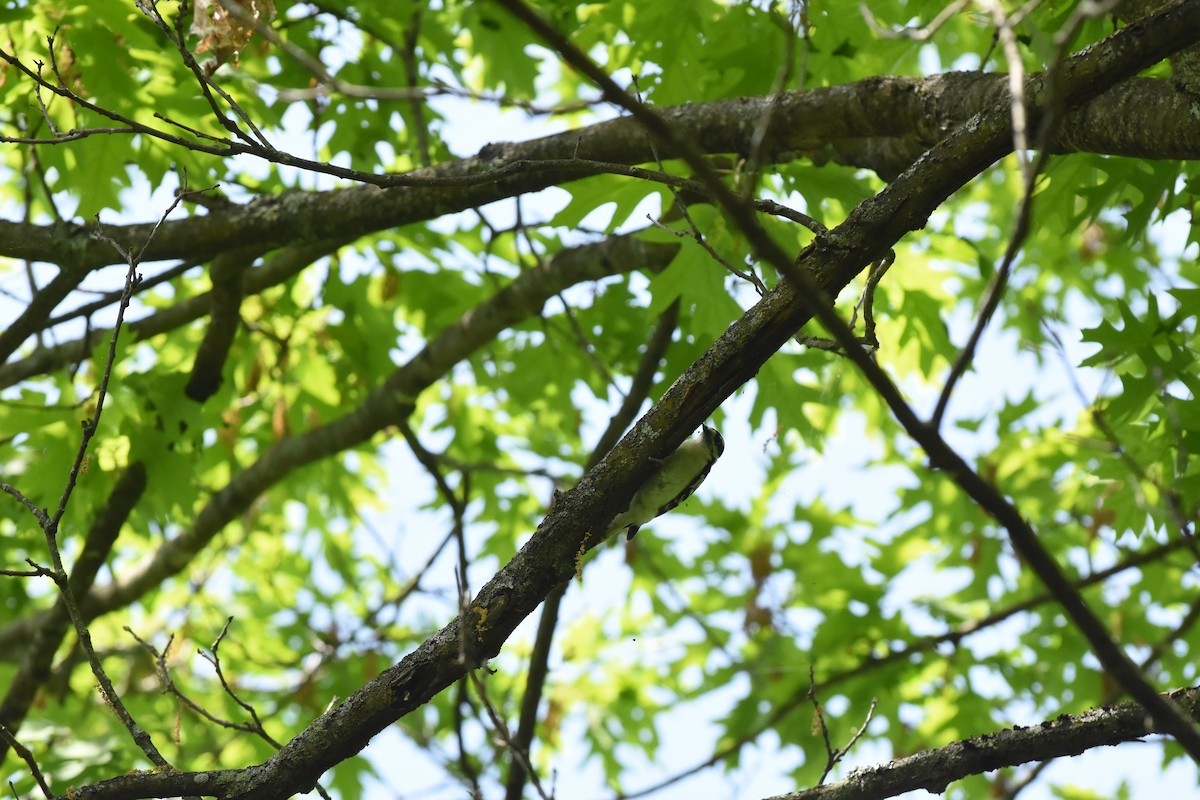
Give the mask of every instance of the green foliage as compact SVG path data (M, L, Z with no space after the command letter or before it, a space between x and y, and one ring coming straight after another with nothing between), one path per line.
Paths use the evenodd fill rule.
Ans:
M734 222L713 205L691 201L684 220L666 186L611 173L564 182L567 197L530 196L370 232L314 257L303 271L246 296L219 390L201 404L184 395L210 315L208 264L136 296L130 317L171 322L124 331L101 419L59 532L71 565L129 465L144 465L148 480L99 576L102 592L140 588L91 622L91 635L131 712L178 769L217 770L260 763L276 751L267 739L205 719L161 686L150 642L186 700L232 725L251 725L253 707L270 737L285 743L460 613L459 592L476 590L526 544L558 491L573 486L630 386L659 317L678 301L679 324L651 382L654 401L761 297L726 265L777 285ZM563 606L531 762L540 775L559 774L562 793L632 792L710 758L737 781L756 768L755 745L778 745L774 776L798 790L822 779L831 746L844 747L876 710L859 749L894 757L1119 699L1082 638L1016 556L1004 530L904 436L884 403L839 354L789 341L716 414L729 448L702 491L630 542L582 559ZM1031 224L992 323L942 426L948 440L1015 504L1060 566L1079 579L1184 536L1200 508L1200 285L1195 164L1082 153L1055 154L1035 183ZM530 138L612 117L594 88L497 3L280 4L273 29L347 88L322 95L311 69L259 34L212 78L240 110L217 98L222 115L253 122L279 151L368 173L403 172L472 155L486 141ZM21 140L116 124L84 103L218 151L191 150L141 132L98 133L65 143L4 145L2 198L25 222L154 222L185 170L191 189L219 184L232 200L336 184L277 162L220 153L236 143L165 33L130 2L81 0L0 8L8 51L28 65L53 58L73 98L41 93L11 65L0 77L0 134ZM875 31L932 21L943 2L871 2L872 19L839 3L546 2L537 10L610 73L657 107L716 100L958 68L1007 69L983 12L958 13L924 43ZM929 415L1005 258L1025 193L1020 167L1011 156L986 169L894 248L896 259L873 295L877 359L922 415ZM83 344L84 360L39 371L0 393L0 477L40 508L56 508L107 367L108 334ZM100 700L73 633L68 634L18 733L59 790L150 767ZM1196 683L1194 559L1178 548L1082 594L1162 689ZM394 726L431 774L496 797L512 758L478 688L463 682ZM886 185L868 166L834 164L816 146L803 154L769 152L754 176L742 152L719 162L729 186L786 204L834 227ZM629 230L642 242L680 246L668 264L604 264L611 277L516 297L498 294L575 247ZM536 631L522 626L480 677L498 719L515 731ZM7 495L0 509L0 569L50 563L36 520ZM1043 70L1077 2L1036 7L1016 28L1025 70ZM0 577L0 638L51 605L54 587L47 577ZM24 260L39 288L50 282L41 265L78 269L71 248L32 259L21 246L3 244L5 297L29 296ZM334 769L325 786L341 797L361 796L374 779L396 781L390 755L370 749ZM403 370L428 370L428 388L402 401L421 447L414 462L397 419L372 417ZM796 254L815 240L808 228L763 215L768 233ZM524 304L498 334L464 342L466 324ZM18 350L14 363L84 332L67 322ZM951 798L999 792L1008 778L988 773L951 786ZM491 116L492 101L569 109L546 118ZM23 640L0 647L0 694L15 680ZM245 495L225 490L254 469L279 473ZM187 200L175 217L201 223L223 211ZM865 288L865 273L844 291L837 308L847 319ZM34 783L10 755L4 771L22 797ZM1109 34L1106 22L1082 25L1073 51ZM94 299L90 277L55 314ZM1088 787L1056 786L1061 798L1101 796ZM640 166L694 177L672 159ZM339 430L357 425L353 443L326 444ZM234 506L230 521L205 534L209 519ZM111 307L90 321L97 331L112 325ZM448 209L461 186L437 186ZM311 434L312 452L285 450ZM721 794L710 772L702 794Z

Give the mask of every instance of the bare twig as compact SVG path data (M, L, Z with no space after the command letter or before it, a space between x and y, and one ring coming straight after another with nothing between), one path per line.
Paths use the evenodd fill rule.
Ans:
M115 303L119 303L124 290L116 290L111 292L102 293L98 299L92 302L72 309L47 320L43 330L51 328L65 322L81 317L89 316ZM138 284L135 295L177 278L199 265L201 261L184 261L156 275L144 278Z
M800 224L818 235L828 233L828 229L823 223L808 215L767 199L753 199L752 202L756 210L766 213L784 217Z
M595 347L589 339L578 320L573 307L561 292L556 295L563 308L563 315L566 319L573 338L586 359L592 364L603 381L607 384L613 384L612 373L608 366L597 353Z
M149 734L134 721L116 691L96 655L87 626L79 607L60 553L58 538L59 527L78 479L90 441L97 430L116 357L116 345L124 315L137 282L137 260L130 258L126 280L126 288L119 306L116 323L96 400L96 408L91 418L83 423L83 435L55 513L47 518L45 512L35 513L44 533L52 564L51 576L57 585L84 652L99 683L106 702L147 757L158 767L169 768L169 764L156 748Z
M232 615L226 621L208 653L200 649L197 653L212 665L224 692L251 717L252 723L238 723L217 716L190 698L180 689L171 676L166 661L174 639L173 633L161 651L140 637L128 625L122 628L154 658L156 672L162 685L162 691L171 694L185 707L202 718L223 728L252 734L260 738L277 750L283 746L267 732L256 709L240 697L228 682L222 669L218 652L219 645L226 635L233 620ZM326 800L330 800L327 791L318 782L316 789L319 795Z
M384 598L377 607L371 609L364 617L364 625L373 628L377 625L384 610L389 607L398 608L415 592L420 588L421 581L428 572L444 550L455 537L454 530L447 533L433 550L422 567L401 587L394 597Z
M98 225L97 237L107 240L128 263L124 292L119 302L116 322L109 343L108 353L95 401L95 411L82 425L82 437L56 510L52 515L38 509L15 488L5 486L5 490L24 504L36 518L44 534L52 565L49 574L56 584L68 616L75 628L80 644L99 683L105 701L146 756L158 767L169 768L169 764L157 749L148 733L135 722L115 690L94 650L87 624L78 605L76 591L88 587L73 585L62 560L58 539L59 529L86 459L88 447L98 428L116 359L116 347L126 311L140 278L137 272L139 258L126 252L120 245L103 234ZM163 214L148 236L147 246L161 224L178 203L177 198Z
M935 431L940 427L956 384L970 366L981 338L992 319L1007 286L1013 265L1029 232L1037 177L1043 169L1050 155L1049 145L1065 112L1060 83L1061 66L1067 57L1067 48L1081 25L1103 8L1085 3L1077 9L1062 31L1055 36L1059 47L1057 56L1045 74L1044 86L1047 99L1043 104L1041 127L1037 142L1037 159L1026 168L1022 147L1025 142L1026 107L1023 84L1015 88L1010 84L1014 141L1024 176L1024 188L1013 229L999 269L990 287L971 334L951 369L930 421ZM1013 70L1019 71L1020 57L1014 39L1005 48ZM1006 42L1013 34L1007 20L1000 27L1002 42ZM1002 11L997 2L993 12L1004 20Z
M874 295L880 281L895 260L895 254L892 250L887 256L874 264L870 269L861 295L858 302L853 310L848 325L853 330L857 320L857 315L861 309L863 315L864 329L863 344L873 352L879 350L879 343L875 332L876 328L874 316Z
M919 42L927 41L947 22L968 6L973 0L955 0L935 16L930 23L920 28L905 28L898 30L880 25L867 3L860 3L859 8L864 19L875 34L883 38L898 39L907 39Z
M466 742L464 732L465 716L462 711L464 707L471 709L473 715L477 713L469 694L469 679L465 676L457 682L457 697L454 703L454 728L458 753L458 764L464 778L468 782L471 800L483 800L483 793L479 781L479 771L472 760Z
M877 699L872 699L863 723L845 746L836 750L832 745L826 721L824 707L819 701L816 695L817 685L815 681L813 668L810 664L809 671L810 684L806 697L812 704L814 712L814 727L819 727L826 748L827 759L820 778L816 785L823 785L826 779L840 761L847 755L854 745L864 734L874 714L877 704Z
M712 247L695 222L690 214L687 201L674 185L667 184L674 200L673 209L679 213L688 225L689 233L674 230L648 216L647 219L654 225L670 232L682 238L691 238L715 261L735 276L751 284L760 297L765 296L767 289L759 277L751 271L745 271L735 267ZM654 140L648 139L648 144L661 173L666 172ZM640 92L637 101L641 102Z
M0 704L0 719L14 731L24 720L51 676L54 659L71 625L64 598L60 594L47 616L19 652L8 651L7 655L19 659L19 667L10 677ZM124 468L103 505L94 515L67 582L73 594L78 598L92 588L97 574L107 561L121 529L146 489L146 471L142 462L134 461ZM34 569L25 575L54 578L53 570L34 564ZM60 670L68 675L71 670L73 658L69 656L60 665ZM0 761L4 759L5 744L0 741ZM14 570L2 574L15 575L20 574Z
M383 87L350 83L336 75L330 75L331 80L310 88L300 89L286 89L278 92L282 101L308 101L337 94L366 99L405 101L423 100L436 96L450 96L494 104L502 108L518 108L532 115L553 115L579 112L597 105L599 100L586 100L549 106L541 106L527 100L506 95L474 91L433 78L428 78L425 86L417 86L411 81L408 87ZM351 7L341 7L318 1L310 4L321 12L355 27L375 39L385 43L396 53L405 50L412 35L406 31L405 41L401 42L390 35L391 31L373 23L373 17Z
M873 698L871 702L862 724L844 747L835 750L831 747L831 743L829 738L823 710L819 705L814 696L813 701L815 709L814 713L818 715L819 721L827 752L827 760L818 784L823 784L836 765L841 762L866 731L877 707L877 699Z
M441 471L438 458L424 447L406 419L402 418L398 422L399 428L414 455L434 480L439 494L451 510L453 517L451 536L457 543L458 564L455 572L459 614L465 614L469 606L471 595L468 577L468 559L465 535L465 513L470 491L470 472L461 472L461 492L455 492L449 485ZM467 658L465 634L460 643L460 658L465 662Z
M52 800L56 796L40 769L32 752L20 743L12 731L2 723L0 723L0 737L17 755L28 767L32 776L47 799Z
M487 713L498 736L529 779L538 795L544 800L550 800L550 797L542 786L539 778L529 761L525 753L518 748L502 717L489 699L483 682L478 676L478 670L470 670L468 675L483 706Z
M765 296L767 290L761 279L751 271L741 270L733 265L712 247L693 220L684 202L677 196L678 208L682 216L689 226L689 230L685 231L672 228L648 215L647 218L652 225L679 238L691 240L698 244L709 256L731 274L752 285L759 297Z
M0 490L13 497L19 501L35 518L44 531L52 524L50 516L46 510L40 508L30 499L23 494L15 487L6 483L0 483Z
M8 577L53 577L53 572L49 569L38 564L27 558L25 562L31 564L30 570L4 569L0 569L0 575Z
M1048 768L1054 763L1056 759L1047 759L1036 764L1025 772L1020 778L1006 785L1002 783L997 789L1002 792L997 800L1014 800L1025 789L1032 785L1042 774Z
M221 643L227 634L234 618L229 616L210 649L210 654L201 650L198 654L212 665L220 683L226 694L249 715L253 722L250 728L263 739L278 749L282 745L267 733L256 709L237 694L226 678L220 662L219 649Z
M251 118L229 94L219 87L196 61L179 32L169 25L158 10L158 0L137 0L138 8L152 20L175 46L181 57L182 62L193 75L200 89L218 121L226 130L245 143L272 152L276 152ZM213 95L213 91L217 93L251 132L247 134L228 116L222 110ZM226 3L221 3L224 10L236 15Z
M174 633L170 636L167 643L161 651L152 644L141 637L128 626L122 628L139 644L145 649L154 660L156 672L162 685L161 691L172 695L187 708L197 715L210 722L224 728L259 735L266 733L253 724L235 722L217 716L190 698L180 689L171 676L166 660L174 642ZM268 736L263 737L277 749L281 746ZM238 698L234 697L235 702L241 702Z

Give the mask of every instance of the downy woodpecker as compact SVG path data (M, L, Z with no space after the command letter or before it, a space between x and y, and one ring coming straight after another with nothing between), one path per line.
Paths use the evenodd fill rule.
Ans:
M633 538L641 526L673 509L689 497L704 480L724 449L724 440L715 428L703 425L700 436L686 439L678 449L664 460L634 495L627 510L617 516L607 529L610 535L623 528L627 528L627 541Z

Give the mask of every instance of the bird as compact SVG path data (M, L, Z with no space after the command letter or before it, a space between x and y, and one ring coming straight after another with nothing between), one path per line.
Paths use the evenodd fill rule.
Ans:
M678 449L664 459L632 497L628 508L614 519L607 529L607 535L611 535L623 528L627 530L627 541L631 540L641 527L655 518L670 511L688 498L705 479L724 450L724 440L720 433L711 426L703 425L699 436L693 436L683 442Z

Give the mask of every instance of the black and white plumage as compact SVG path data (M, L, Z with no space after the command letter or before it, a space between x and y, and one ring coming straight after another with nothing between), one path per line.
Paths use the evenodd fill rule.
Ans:
M634 495L627 510L617 516L607 529L610 535L623 528L627 529L627 540L632 539L642 525L673 509L689 497L704 480L724 449L724 437L714 428L704 424L699 436L690 438L664 460Z

